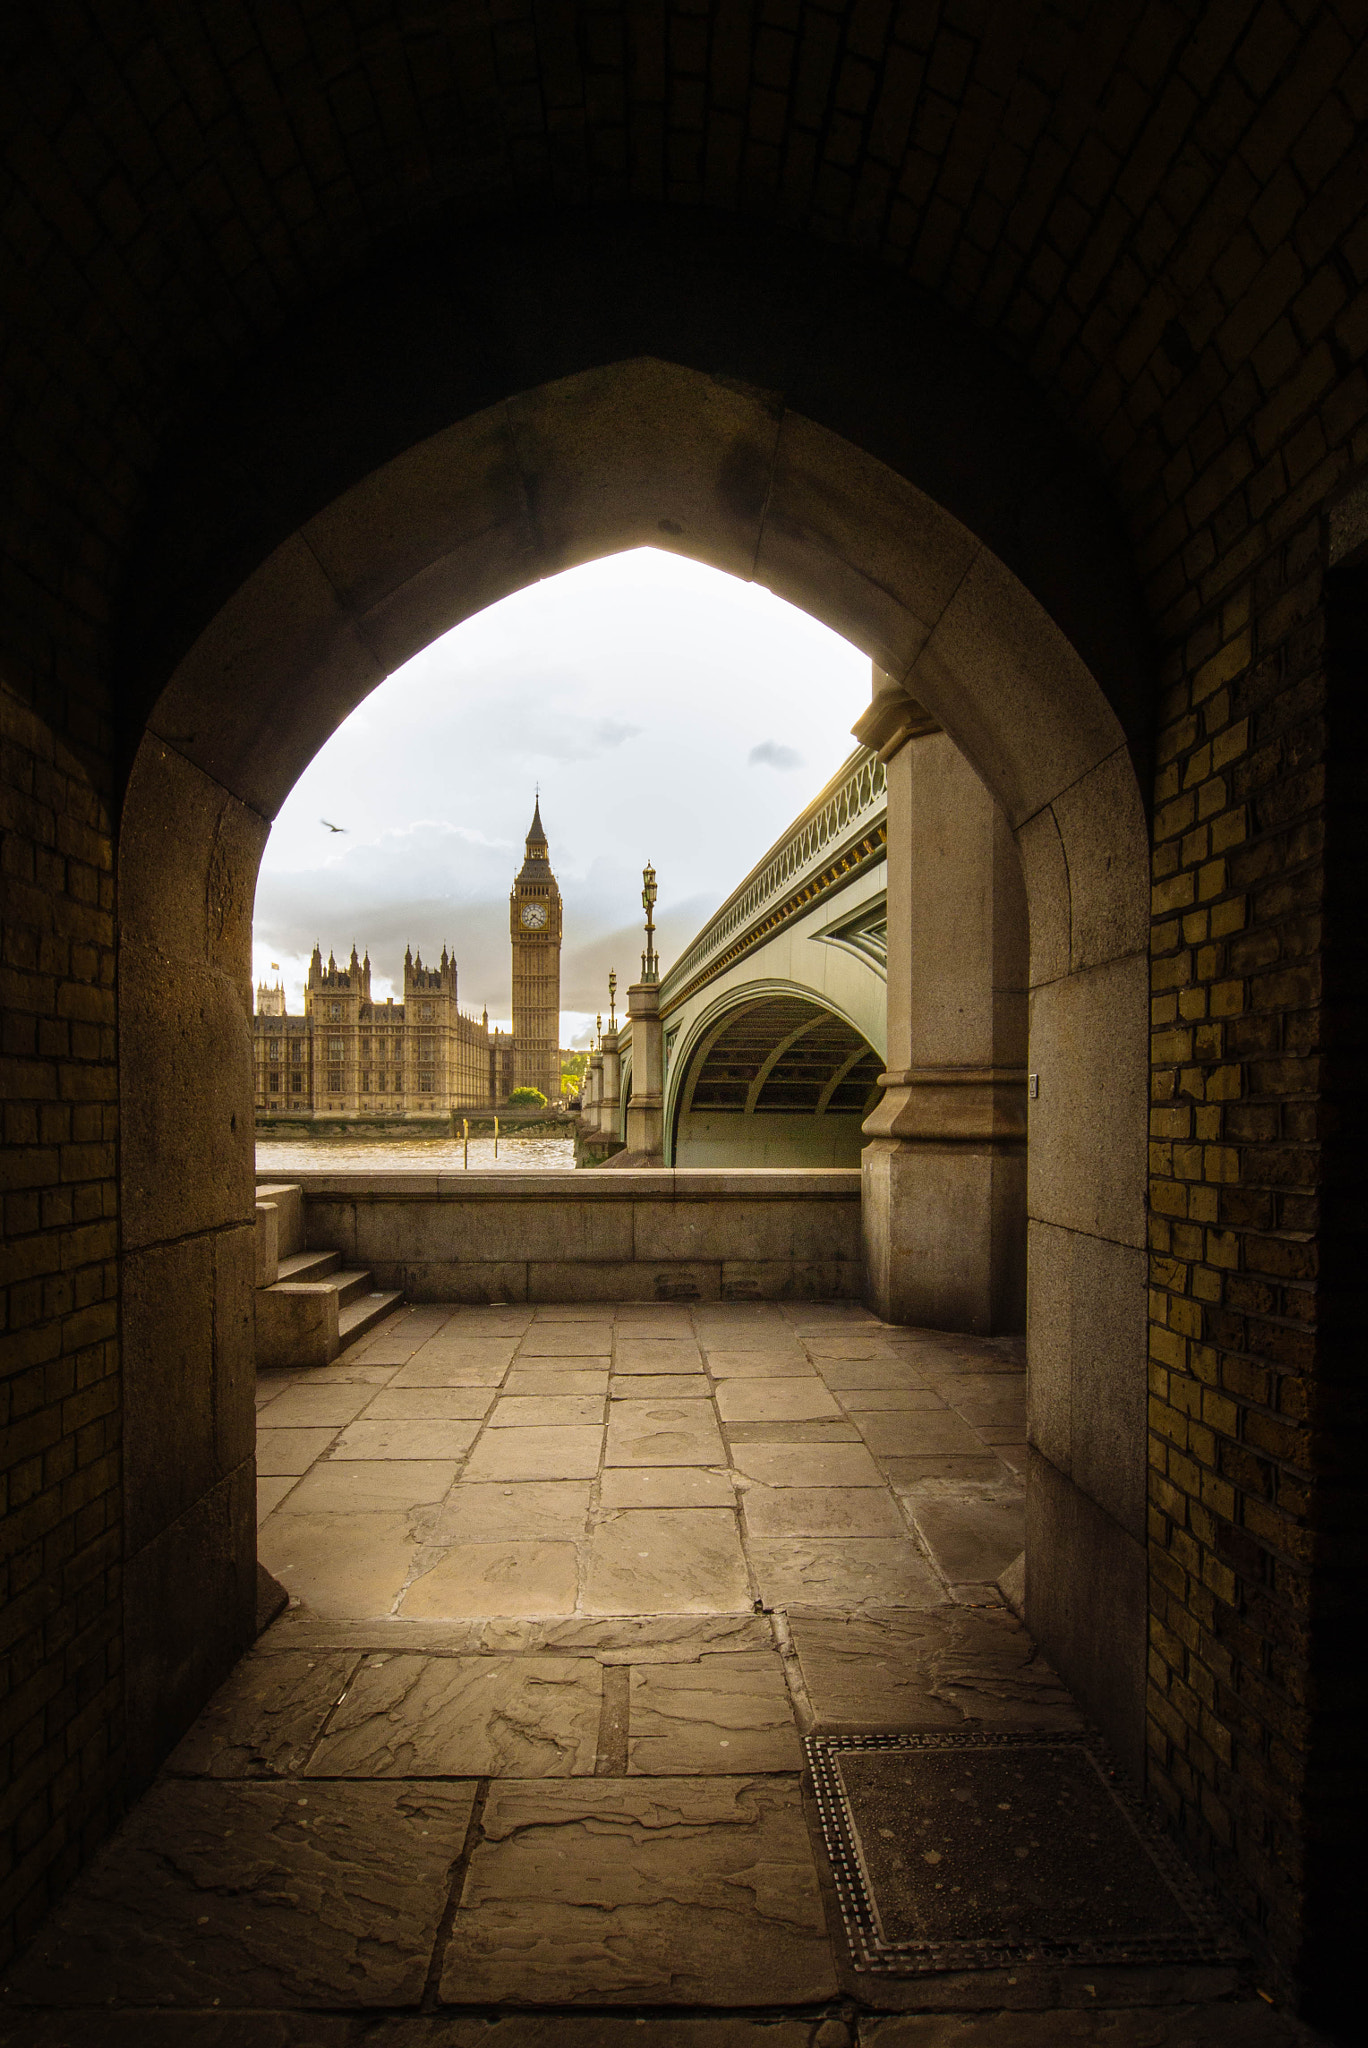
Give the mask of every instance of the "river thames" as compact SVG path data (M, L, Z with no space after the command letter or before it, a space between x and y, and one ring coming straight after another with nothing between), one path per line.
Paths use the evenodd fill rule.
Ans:
M259 1138L256 1148L256 1171L284 1175L307 1171L460 1171L467 1163L466 1147L461 1139L432 1139L320 1140ZM493 1136L471 1136L468 1148L469 1170L574 1170L574 1140L569 1136L499 1136L496 1159Z

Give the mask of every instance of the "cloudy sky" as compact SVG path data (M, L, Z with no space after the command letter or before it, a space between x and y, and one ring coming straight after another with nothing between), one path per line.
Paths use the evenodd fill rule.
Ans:
M405 945L434 962L445 942L457 955L462 1005L507 1024L509 1012L508 898L537 791L564 904L562 1045L583 1044L613 967L622 989L640 972L640 870L648 858L657 867L659 948L666 967L855 746L849 728L869 700L870 663L846 642L769 592L671 554L644 549L604 559L530 587L452 630L392 675L341 726L296 785L274 825L262 864L255 907L255 966L259 980L279 961L292 1012L300 1010L310 950L371 953L373 993L400 995Z

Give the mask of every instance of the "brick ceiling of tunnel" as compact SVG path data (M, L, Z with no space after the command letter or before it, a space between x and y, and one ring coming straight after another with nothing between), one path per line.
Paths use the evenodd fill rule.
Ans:
M686 1087L686 1104L695 1112L781 1113L864 1113L878 1092L876 1084L884 1062L855 1029L842 1019L801 999L777 996L748 1005L733 1016L706 1048Z
M59 573L98 636L175 393L213 387L252 346L408 232L502 208L638 200L722 209L854 247L930 290L1025 367L1106 471L1128 514L1156 620L1170 630L1199 602L1190 579L1251 512L1230 509L1285 419L1260 423L1299 349L1319 393L1347 377L1354 339L1342 327L1355 282L1337 248L1363 189L1368 70L1351 2L1103 0L1101 4L739 4L606 7L408 0L301 5L292 0L25 1L0 18L0 119L8 136L0 209L8 347L5 497L13 509L16 587L49 583L78 496L104 513Z

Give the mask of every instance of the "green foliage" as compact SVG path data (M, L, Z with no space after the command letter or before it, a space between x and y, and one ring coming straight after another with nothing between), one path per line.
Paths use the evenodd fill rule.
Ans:
M508 1099L509 1108L545 1108L547 1101L546 1096L537 1088L528 1086L514 1088Z
M562 1049L560 1054L561 1070L560 1088L562 1097L577 1097L581 1092L589 1055L587 1051L578 1052Z

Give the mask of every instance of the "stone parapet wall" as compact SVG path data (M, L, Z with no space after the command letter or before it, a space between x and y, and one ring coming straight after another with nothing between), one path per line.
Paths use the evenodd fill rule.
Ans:
M561 1172L306 1173L291 1177L303 1187L308 1247L340 1251L347 1264L368 1267L381 1288L401 1288L411 1301L554 1301L857 1298L861 1289L859 1170L685 1170L569 1174Z

